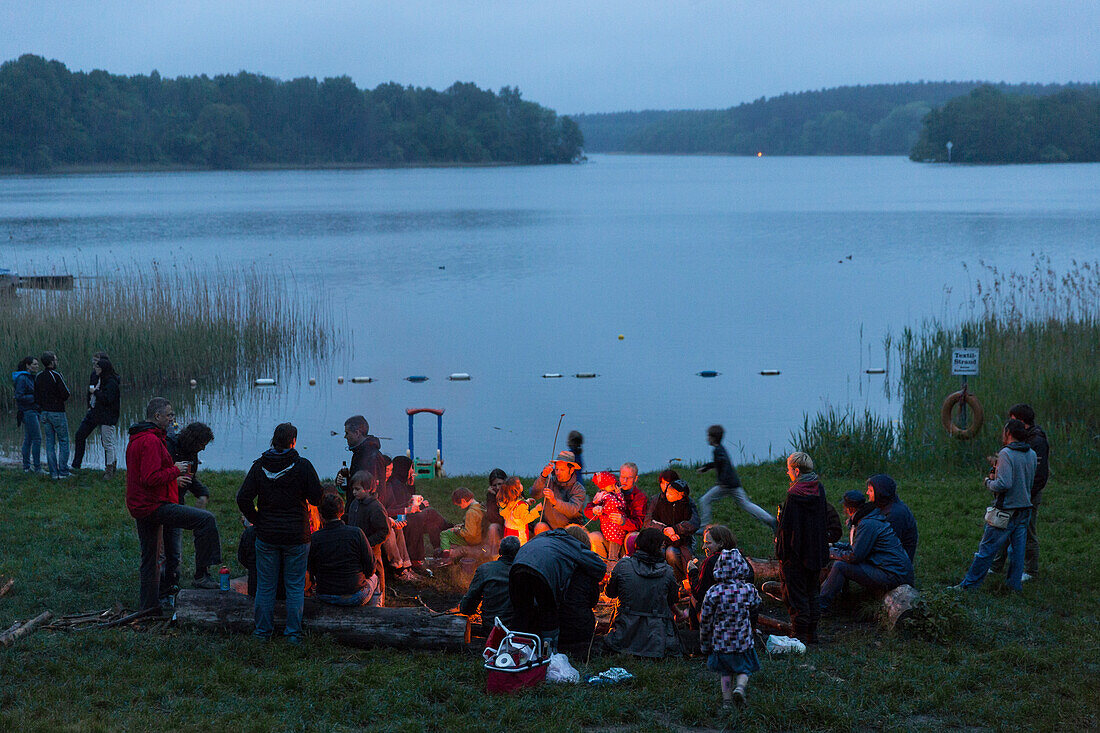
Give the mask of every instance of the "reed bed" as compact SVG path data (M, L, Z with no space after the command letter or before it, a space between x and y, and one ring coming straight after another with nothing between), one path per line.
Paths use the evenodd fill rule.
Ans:
M107 351L122 376L124 389L150 389L186 385L192 378L227 395L255 376L278 376L303 358L326 358L339 343L338 332L324 306L303 304L289 275L257 269L221 269L213 273L172 270L168 272L135 265L127 271L78 280L78 288L68 292L24 290L17 297L0 300L0 359L12 368L21 357L55 350L61 361L61 370L79 385L85 374L92 353ZM10 380L0 380L0 406L11 408L14 400Z
M791 444L794 449L809 453L820 470L830 475L854 476L863 477L886 471L888 463L893 457L895 450L895 433L893 423L867 410L862 413L830 406L812 418L808 415L804 415L802 427L791 435Z
M1100 467L1100 370L1096 369L1100 350L1100 263L1073 263L1070 272L1057 273L1046 257L1036 257L1031 272L1002 272L984 265L969 302L969 315L960 323L926 322L920 329L904 331L896 344L901 369L896 388L902 404L898 443L898 456L913 467L933 469L946 466L979 470L984 456L993 452L999 442L1000 430L1012 405L1024 401L1035 408L1038 423L1048 432L1052 446L1051 470L1094 471ZM969 390L977 396L985 409L985 425L975 439L963 442L948 436L939 423L940 406L947 395L960 389L960 377L950 376L951 349L961 346L965 328L970 346L980 347L980 376L969 378Z

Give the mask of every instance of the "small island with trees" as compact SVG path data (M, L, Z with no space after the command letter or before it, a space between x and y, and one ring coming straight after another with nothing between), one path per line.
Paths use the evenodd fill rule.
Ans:
M0 170L27 172L90 168L230 168L572 163L582 158L583 137L574 120L522 98L517 88L503 87L497 94L470 83L455 83L444 91L387 83L370 90L359 89L349 77L280 80L243 71L234 75L163 78L155 71L148 75L124 76L101 71L71 72L63 63L28 54L0 65Z

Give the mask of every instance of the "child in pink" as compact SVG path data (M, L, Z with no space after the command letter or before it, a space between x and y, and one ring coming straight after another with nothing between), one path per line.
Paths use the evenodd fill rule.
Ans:
M626 510L626 504L615 476L608 472L598 472L593 477L593 481L599 489L589 505L592 513L599 517L600 531L607 545L607 559L612 562L617 561L621 554L622 545L626 534L622 521ZM620 520L614 522L614 517Z

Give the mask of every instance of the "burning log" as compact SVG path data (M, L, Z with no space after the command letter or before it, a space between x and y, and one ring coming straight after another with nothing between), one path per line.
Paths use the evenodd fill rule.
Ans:
M358 607L350 608L326 605L312 599L305 599L304 624L308 630L332 634L341 643L363 648L392 647L405 649L466 650L466 618L454 615L435 613L423 608ZM254 599L238 593L209 590L183 590L177 595L176 619L202 628L238 632L251 632L254 627ZM276 621L285 620L285 608L283 602L276 602L275 613Z
M6 647L10 647L19 639L32 633L41 625L49 621L52 617L51 611L44 611L43 613L27 622L3 634L0 638L0 645Z

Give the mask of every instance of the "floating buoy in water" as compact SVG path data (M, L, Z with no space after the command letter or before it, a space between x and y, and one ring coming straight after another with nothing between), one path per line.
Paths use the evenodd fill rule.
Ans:
M467 373L453 373L447 377L448 380L453 381L471 381L471 376Z
M312 386L316 385L316 379L312 377L308 380L309 385Z
M276 380L272 378L258 378L253 382L257 386L271 386L276 384Z
M423 375L413 375L405 378L407 382L408 381L414 383L420 383L428 381L428 377Z
M563 375L559 373L545 373L541 376L545 379L549 379L562 378Z
M598 375L595 373L575 373L575 377L579 379L589 379L596 378Z
M618 336L618 340L624 340L625 336L623 334L619 334Z
M345 380L346 379L342 376L338 376L337 379L338 384L343 384Z
M886 374L886 368L869 368L865 370L865 374Z
M775 376L780 375L780 370L774 369L769 369L765 370L761 370L759 373L764 376Z
M352 383L370 383L374 381L372 377L366 376L358 376L351 379Z
M705 371L698 372L697 375L698 376L706 378L711 378L716 377L721 373L713 370L703 370Z

